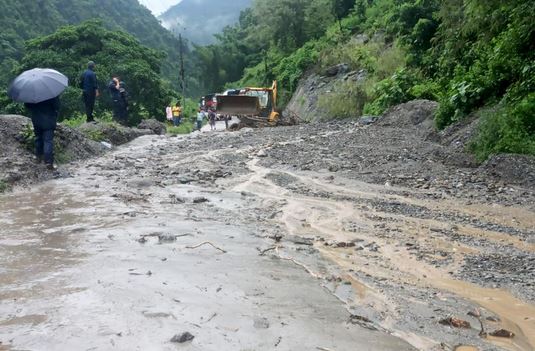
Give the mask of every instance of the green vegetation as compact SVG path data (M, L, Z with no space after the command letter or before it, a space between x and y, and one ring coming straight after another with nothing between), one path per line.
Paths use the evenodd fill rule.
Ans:
M1 194L9 190L10 188L9 184L3 180L0 180L0 194Z
M103 130L94 129L90 129L92 130L85 130L81 132L89 139L98 142L105 141L106 137L102 131Z
M35 136L33 128L31 124L27 124L24 129L20 132L20 140L27 150L33 153L35 150Z
M75 129L86 123L86 118L84 115L80 114L75 114L74 116L69 119L64 119L61 123L62 125Z
M190 133L194 130L195 126L193 122L192 121L188 119L189 120L183 120L180 126L174 127L176 126L173 126L167 127L167 133L171 134L172 135L189 134Z
M480 161L484 160L490 155L500 153L514 153L535 155L535 93L532 93L512 107L509 103L500 107L495 111L489 112L481 117L480 133L476 139L470 147Z
M287 103L305 72L312 70L320 72L330 66L345 63L353 70L365 70L366 81L346 81L336 86L330 94L320 97L318 104L336 118L356 116L362 113L380 114L393 105L418 98L432 99L441 103L436 116L437 128L443 128L464 118L483 108L495 106L494 112L483 116L479 136L472 146L473 151L481 160L496 152L509 152L534 154L535 58L535 2L518 0L502 1L490 0L258 0L250 9L243 12L237 25L224 29L216 44L197 49L199 63L207 90L219 91L226 87L269 84L272 79L279 80L281 103Z

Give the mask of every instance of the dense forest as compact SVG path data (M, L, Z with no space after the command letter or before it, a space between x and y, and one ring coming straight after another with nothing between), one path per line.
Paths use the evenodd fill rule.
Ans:
M368 73L364 83L344 83L330 95L323 97L321 103L332 117L352 117L363 113L380 114L392 105L418 98L426 98L441 102L436 117L436 125L440 129L483 110L479 136L472 146L479 158L484 160L490 153L503 152L535 154L535 11L535 1L461 0L281 0L264 1L257 0L251 8L242 13L238 24L227 28L218 36L216 44L196 49L207 90L218 91L228 87L268 84L271 79L279 79L283 101L288 101L304 73L312 69L319 70L335 64L346 63L353 69L363 69Z

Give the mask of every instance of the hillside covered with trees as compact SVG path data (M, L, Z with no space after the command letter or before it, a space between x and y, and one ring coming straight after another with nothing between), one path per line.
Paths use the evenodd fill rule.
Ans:
M310 70L320 70L343 62L353 69L364 69L368 78L363 82L342 84L321 102L331 117L350 117L362 114L380 114L393 105L418 98L432 99L441 103L435 118L437 127L441 129L484 109L478 138L473 144L473 150L481 160L493 153L504 152L535 154L535 31L532 23L535 16L535 1L513 0L505 2L490 0L287 0L258 1L250 9L243 11L238 24L227 28L217 38L216 44L197 49L206 90L218 91L228 87L268 84L271 79L279 80L283 103L289 100L303 75Z
M166 53L162 66L162 73L165 78L178 85L179 60L179 42L175 36L160 25L159 21L143 6L136 0L56 0L18 1L0 0L0 25L2 29L0 33L0 84L5 85L13 76L13 70L17 71L17 65L25 53L25 41L41 36L51 34L59 28L68 25L76 25L88 20L99 19L107 29L124 31L136 37L142 44L154 49L162 50ZM193 62L190 55L186 55L186 70L193 71ZM190 80L188 84L193 90L197 89L196 81ZM183 48L188 51L188 44Z

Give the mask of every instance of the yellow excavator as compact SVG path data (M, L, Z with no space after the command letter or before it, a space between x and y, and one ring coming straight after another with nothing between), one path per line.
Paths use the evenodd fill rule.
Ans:
M223 94L216 94L217 104L216 113L223 115L234 116L239 117L241 126L255 127L272 126L276 125L279 119L280 115L277 111L277 82L273 81L272 87L268 88L251 87L233 90L229 90Z

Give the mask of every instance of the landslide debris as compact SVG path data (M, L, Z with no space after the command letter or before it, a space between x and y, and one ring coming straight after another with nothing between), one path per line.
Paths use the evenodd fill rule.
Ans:
M55 161L61 164L83 160L99 155L109 149L109 145L122 145L144 135L165 134L165 125L155 120L146 120L141 123L138 128L131 128L122 126L116 123L86 123L75 129L59 124L55 134ZM7 186L30 184L36 181L42 181L57 177L66 176L65 171L53 172L48 171L43 164L36 163L33 152L33 129L31 121L28 117L16 115L0 115L0 183L3 188Z
M37 164L34 158L33 147L31 140L31 135L33 135L33 128L30 119L26 117L17 115L0 115L0 179L9 184L28 184L38 180L40 181L50 179L56 175L47 170L43 164ZM101 154L104 150L103 146L96 142L88 139L81 133L71 128L60 125L58 125L55 138L55 142L56 148L55 152L57 160L63 162L70 162L89 158Z

